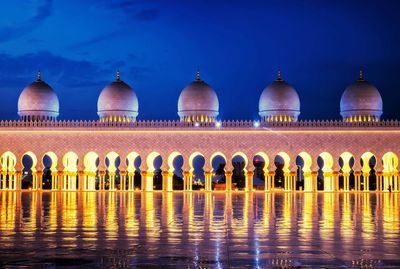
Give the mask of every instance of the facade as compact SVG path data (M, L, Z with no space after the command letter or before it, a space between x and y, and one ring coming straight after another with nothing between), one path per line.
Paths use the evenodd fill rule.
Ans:
M233 159L239 156L244 161L245 191L254 191L254 157L261 158L265 164L263 170L265 178L263 191L276 191L275 180L276 166L274 162L277 155L284 161L282 169L284 181L280 190L289 191L299 190L299 177L302 182L302 190L310 192L317 191L317 177L322 177L323 191L399 191L398 156L400 152L400 121L381 121L383 109L382 100L378 90L364 79L360 71L360 78L344 91L340 104L343 121L299 121L300 109L300 99L296 90L282 79L279 71L277 79L263 90L259 103L260 121L218 121L219 105L217 92L197 75L195 80L183 89L178 101L178 121L136 121L139 110L138 99L133 89L121 80L118 72L116 80L104 88L99 97L98 106L99 121L58 121L58 98L53 89L38 76L38 80L23 90L18 105L19 121L0 121L0 190L18 190L22 188L24 156L29 156L32 161L29 173L32 177L32 190L41 190L43 185L44 158L50 158L51 190L80 191L106 190L112 190L135 191L135 174L140 173L140 190L153 192L155 171L154 160L161 155L162 190L173 191L174 160L181 155L183 159L183 178L185 191L191 191L193 186L194 168L193 162L196 156L204 157L204 191L212 191L215 187L211 179L214 173L212 163L216 156L221 156L225 161L225 191L231 191L236 188L232 181ZM297 164L300 157L302 165ZM138 157L142 163L137 164Z

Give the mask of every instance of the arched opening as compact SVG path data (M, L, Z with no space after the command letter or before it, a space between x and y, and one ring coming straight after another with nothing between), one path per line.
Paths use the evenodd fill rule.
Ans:
M374 154L370 152L366 152L362 154L360 162L361 164L361 172L362 172L361 176L363 180L364 184L364 190L368 191L370 190L374 191L378 189L378 184L375 166L376 166L376 158Z
M94 152L90 152L85 155L84 160L84 170L85 174L84 181L84 188L82 189L89 191L93 191L100 188L99 184L100 182L98 174L98 167L100 160L98 154Z
M1 164L0 185L0 190L4 190L8 189L15 190L17 189L17 182L15 173L16 173L15 167L16 163L16 157L12 152L6 151L8 152L3 153L0 160Z
M105 162L106 166L105 183L105 189L108 190L106 189L113 191L119 189L120 179L119 169L118 168L120 164L120 159L119 155L115 152L110 152L106 155Z
M296 171L297 169L296 178L296 188L297 190L301 190L308 191L308 192L313 191L314 188L312 180L312 173L311 175L312 169L311 171L312 160L311 155L306 152L300 152L296 158Z
M128 175L127 188L127 190L140 190L141 188L141 173L140 169L141 163L141 158L138 153L134 152L130 152L127 156L126 162Z
M290 172L289 168L290 162L290 157L284 152L280 152L275 156L274 161L274 162L276 169L275 168L274 184L275 188L282 190L291 190Z
M213 190L216 189L221 190L225 190L226 186L225 168L226 164L226 157L221 153L215 153L211 158L212 176L209 188L211 188L209 190ZM206 191L207 189L208 191L207 185L207 181L206 183ZM233 175L232 178L233 180Z
M21 188L24 189L30 189L35 190L40 189L41 185L38 177L36 168L37 162L37 158L35 154L31 152L27 152L23 154L22 159L22 167L23 165L22 173L22 177Z
M151 191L155 189L160 190L162 189L162 177L161 170L162 160L163 162L161 155L157 152L151 152L147 157L146 162L147 166L146 177L142 177L142 185L145 189L147 191Z
M265 173L266 165L265 157L256 154L253 159L254 171L253 183L254 189L259 190L265 190L266 181L266 177Z
M64 171L63 182L63 190L77 190L78 184L78 177L77 173L78 161L78 157L76 153L72 152L69 152L64 155L63 160Z
M172 175L171 181L170 179L170 175L168 175L168 181L163 183L167 184L167 190L183 190L185 189L184 184L186 184L186 189L192 188L191 185L191 181L192 177L189 175L187 175L187 181L189 182L184 182L184 177L183 172L184 172L182 168L184 161L182 155L178 152L174 152L169 156L168 161L169 171ZM170 186L172 183L172 187Z
M338 181L339 187L338 185L339 190L342 190L347 191L352 190L356 188L356 182L353 168L355 160L354 161L354 157L351 153L347 152L345 152L340 155L339 159L339 163L341 175L339 177L339 183Z
M327 152L322 152L318 157L317 161L319 168L317 181L318 186L318 190L330 191L334 191L333 172L332 168L333 166L333 159L332 155Z
M195 190L201 190L205 188L205 180L204 171L205 159L203 155L199 152L193 152L189 158L189 161L190 171L193 176L192 181L193 181L193 185L192 189Z
M392 152L389 152L385 153L382 159L383 163L383 190L391 192L392 191L399 191L398 172L397 168L398 164L398 159L397 155Z
M43 183L43 189L48 189L55 190L59 189L59 182L57 172L58 157L57 156L54 152L46 152L42 159L42 163L44 168L43 171L43 175L42 179Z

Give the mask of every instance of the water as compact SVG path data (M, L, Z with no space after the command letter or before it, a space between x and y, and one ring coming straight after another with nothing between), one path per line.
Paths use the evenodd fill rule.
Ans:
M70 192L0 192L0 268L216 268L318 267L394 267L400 267L400 194L392 193L377 194L373 193L321 193L317 194L297 193L213 193L195 192L191 193L91 192L86 193Z

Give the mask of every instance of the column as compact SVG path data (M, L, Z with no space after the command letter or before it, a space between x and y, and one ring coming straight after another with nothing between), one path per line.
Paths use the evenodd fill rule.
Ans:
M369 191L369 173L363 173L363 177L364 191L367 192Z
M291 175L290 172L286 172L285 174L284 172L284 190L286 191L290 191L292 187Z
M9 177L8 182L8 189L11 190L16 190L16 173L15 171L11 171L9 172L8 173Z
M399 176L400 172L399 172L395 174L394 177L394 184L393 191L398 192L399 192L399 186L400 188L399 183L400 185L399 180Z
M205 178L205 191L212 191L212 172L208 171L206 172L204 172Z
M51 190L57 190L58 188L58 178L57 174L58 175L57 171L52 171L51 173L52 179Z
M347 173L343 173L343 189L346 193L347 192L350 190L349 180L350 174L346 172Z
M245 175L246 188L245 190L250 192L253 191L253 180L254 172L252 171L247 171Z
M291 178L291 186L290 190L295 191L296 191L296 180L297 182L296 174L298 173L294 172L290 172Z
M5 190L7 185L6 184L7 180L6 182L7 178L7 173L6 171L2 171L2 179L0 183L1 183L0 189L3 190Z
M360 177L361 173L360 171L356 171L354 172L355 180L355 191L361 191L361 179Z
M36 171L32 171L32 190L37 190L38 185L37 180L37 173Z
M78 189L76 190L81 191L82 191L87 189L85 177L85 172L83 171L78 171Z
M272 191L275 189L275 173L276 172L272 171L268 173L269 177L269 190Z
M43 185L42 183L43 171L40 171L40 170L36 172L37 176L37 177L36 181L37 185L36 189L38 190L42 190Z
M307 192L312 192L313 190L312 177L312 173L310 172L304 172L304 191Z
M225 172L226 184L226 191L230 192L231 190L232 192L232 178L233 172L231 171L227 171Z
M187 171L183 171L183 190L186 191L191 191L192 189L191 175L190 175L191 173Z
M127 172L125 171L120 171L120 190L122 191L126 191L126 178Z
M162 185L163 191L172 191L173 189L173 183L172 185L173 177L174 173L172 172L166 171L162 171L162 181L163 181Z
M22 189L22 171L16 171L16 190L19 191Z
M382 172L380 171L376 171L376 191L378 192L382 191Z
M63 190L63 181L64 175L63 171L57 171L57 178L58 176L57 185L58 183L57 187L57 190Z
M105 171L100 171L98 172L99 176L99 189L100 191L104 191L105 189Z
M333 174L333 187L332 191L337 192L339 189L339 173L338 171L334 171Z
M129 172L128 175L128 191L133 191L134 189L134 177L135 173L133 172Z
M153 172L143 171L141 173L141 177L142 185L141 187L142 191L153 191L153 178L154 174Z
M317 177L318 173L317 171L313 171L311 172L312 180L312 190L313 192L317 192L318 188L316 187L318 186L317 183Z
M111 191L115 191L115 179L116 173L114 172L110 172L110 170L108 174L109 176L109 190Z

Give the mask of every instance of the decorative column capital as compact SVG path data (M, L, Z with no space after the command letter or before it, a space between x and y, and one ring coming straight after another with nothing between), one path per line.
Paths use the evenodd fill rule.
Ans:
M226 171L225 174L225 176L231 177L233 174L233 172L231 171Z
M146 171L141 171L140 173L142 177L145 177L149 174L151 174Z
M170 175L170 172L168 171L162 171L161 173L163 177L166 177Z
M290 174L290 176L296 176L297 173L293 171L291 171Z
M251 176L250 177L254 175L254 172L252 171L247 171L247 176Z
M339 176L339 172L338 171L334 171L332 172L333 176Z
M126 176L127 174L127 172L125 171L120 171L120 176Z
M318 175L318 171L312 171L311 174L313 176L317 176Z
M383 172L381 171L376 171L376 175L378 176L382 176L383 174Z
M62 171L58 171L56 172L58 176L61 176L65 173Z
M273 171L269 171L268 174L270 176L275 176L275 172Z
M78 176L84 176L85 174L85 172L83 171L78 171Z
M100 171L97 173L101 176L104 176L105 175L105 171Z
M212 176L213 173L210 171L205 171L204 174L206 176Z
M37 170L36 173L36 175L40 177L41 176L43 175L43 171L39 170Z
M359 171L354 171L354 175L356 176L360 176L361 174L361 172Z
M189 177L191 174L189 171L183 171L183 176Z

